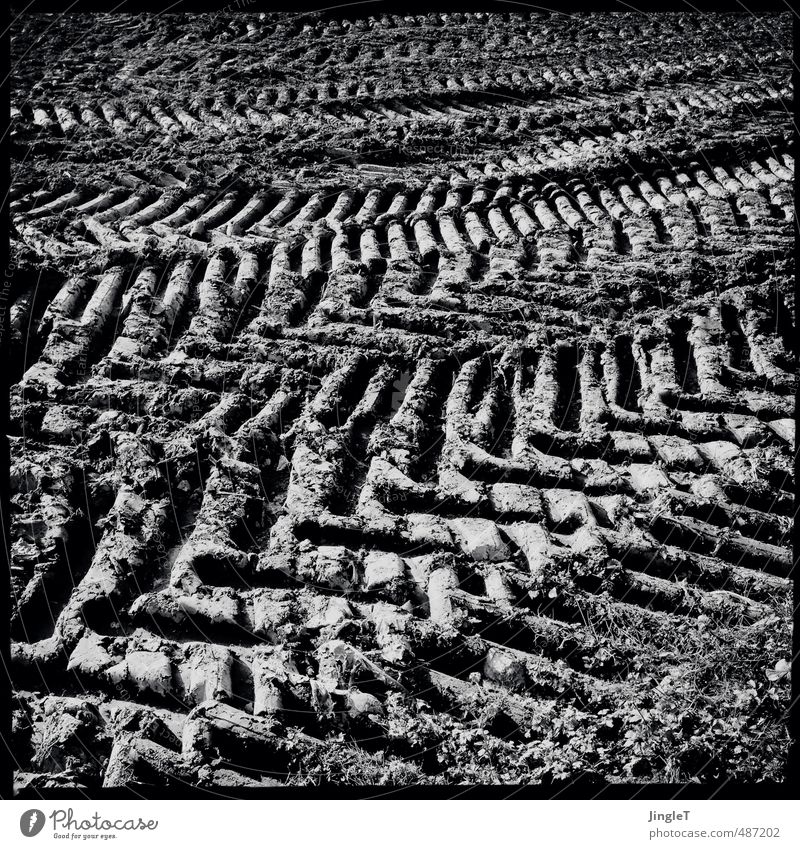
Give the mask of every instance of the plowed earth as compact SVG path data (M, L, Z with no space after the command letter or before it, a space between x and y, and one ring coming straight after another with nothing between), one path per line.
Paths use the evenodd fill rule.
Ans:
M12 34L12 243L15 259L10 308L14 751L19 789L186 783L212 787L436 782L693 781L781 779L787 745L791 608L795 355L789 17L453 15L424 17L202 16L19 17Z

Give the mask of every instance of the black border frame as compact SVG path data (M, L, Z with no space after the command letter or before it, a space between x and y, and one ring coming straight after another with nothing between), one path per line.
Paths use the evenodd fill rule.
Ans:
M77 789L30 790L13 795L13 758L6 741L10 739L12 703L9 656L10 589L9 550L5 530L8 526L9 488L8 484L9 446L4 427L0 441L0 525L5 563L0 568L0 594L4 606L0 610L0 800L240 799L278 800L301 799L412 799L429 800L474 799L563 800L696 800L705 799L800 800L800 682L796 679L800 664L800 584L794 576L793 680L789 721L790 740L786 778L782 783L745 783L727 780L714 784L661 784L609 783L581 778L548 785L416 785L401 787L376 787L340 785L263 789L232 788L225 792L187 785L164 788L144 786L87 792ZM548 11L570 14L586 12L637 12L651 14L673 11L751 15L784 12L793 15L793 88L796 98L800 85L799 51L800 13L788 0L667 0L596 0L571 0L539 3L520 0L407 0L401 3L396 0L311 0L240 0L238 8L235 3L188 0L72 0L20 0L14 9L6 7L0 30L3 64L0 70L0 108L4 126L0 139L3 183L0 223L3 229L3 282L0 287L0 362L5 362L7 345L9 241L7 189L10 183L10 145L5 129L9 114L10 78L10 23L16 15L43 13L62 14L81 12L136 13L193 13L278 11L296 14L315 12L324 16L383 13L416 14L437 11ZM0 368L0 422L7 423L9 415L7 372ZM794 143L798 141L798 109L795 101L793 127ZM798 560L797 522L793 529L794 563ZM798 229L797 178L795 174L795 225ZM800 257L800 238L795 239L795 268ZM798 452L795 457L795 473L798 469Z

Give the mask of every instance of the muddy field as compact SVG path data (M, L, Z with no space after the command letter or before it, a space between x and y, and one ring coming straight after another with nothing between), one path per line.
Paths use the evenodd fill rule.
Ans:
M321 784L512 783L782 780L788 745L795 372L790 17L432 14L425 17L217 16L21 16L12 30L12 286L10 294L13 746L18 789L115 787L130 784L231 788Z

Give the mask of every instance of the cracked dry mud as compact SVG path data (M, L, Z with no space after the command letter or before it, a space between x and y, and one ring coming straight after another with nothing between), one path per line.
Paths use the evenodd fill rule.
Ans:
M791 523L794 501L794 341L790 17L433 14L423 17L247 16L19 17L12 36L12 241L15 263L10 309L14 753L20 790L149 784L216 787L483 782L781 780L788 743Z

